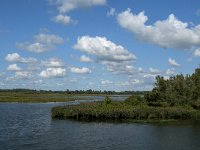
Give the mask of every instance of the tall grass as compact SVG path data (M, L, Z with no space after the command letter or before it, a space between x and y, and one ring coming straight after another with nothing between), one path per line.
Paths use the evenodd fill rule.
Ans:
M185 107L151 107L147 105L130 105L126 103L122 102L113 102L110 104L106 104L102 102L98 102L94 103L82 103L78 105L64 106L60 107L56 107L52 109L52 118L56 118L65 119L69 118L85 120L94 120L98 119L103 120L122 120L126 119L147 120L167 120L171 119L180 120L200 120L200 111L192 109L193 108L189 109Z

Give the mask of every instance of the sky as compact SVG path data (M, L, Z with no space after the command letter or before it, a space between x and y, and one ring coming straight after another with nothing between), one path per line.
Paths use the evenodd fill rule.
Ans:
M101 90L129 91L136 90L150 90L153 88L156 76L160 75L167 79L171 76L178 74L192 74L196 68L200 66L200 1L192 0L155 0L151 1L141 0L41 0L0 0L0 89L25 88L43 90L88 90L86 89Z

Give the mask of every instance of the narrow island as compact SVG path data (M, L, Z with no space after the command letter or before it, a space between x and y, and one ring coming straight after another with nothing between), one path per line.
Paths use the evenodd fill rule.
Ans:
M193 74L185 76L181 74L180 75L172 76L166 79L161 76L157 76L156 79L155 85L152 91L147 92L143 95L135 94L126 99L125 101L119 102L111 100L107 95L104 100L105 101L100 102L88 103L83 103L76 105L61 106L52 108L52 118L61 119L90 120L88 121L97 120L118 120L116 121L125 120L132 120L159 121L182 120L191 120L200 121L200 68L197 68Z
M125 91L121 92L109 91L95 91L91 89L87 90L78 90L72 91L68 89L64 91L58 91L44 90L24 89L0 89L0 103L8 102L8 103L12 102L23 103L39 103L58 102L65 102L77 100L93 100L95 96L104 96L108 95L113 97L117 97L119 96L124 97L122 96L127 97L127 95L138 94L143 94L147 91Z

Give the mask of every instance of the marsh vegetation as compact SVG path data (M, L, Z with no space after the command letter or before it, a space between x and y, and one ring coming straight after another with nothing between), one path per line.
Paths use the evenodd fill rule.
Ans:
M156 77L156 81L155 86L152 91L148 92L143 96L136 94L133 95L122 102L118 102L112 101L109 97L105 97L105 100L102 102L88 103L84 103L77 105L64 106L60 107L56 107L52 109L52 117L55 118L65 119L69 118L78 119L78 120L83 119L91 120L95 119L106 120L125 120L129 119L140 120L200 120L200 69L196 69L192 75L182 76L184 75L177 75L166 79L160 76Z

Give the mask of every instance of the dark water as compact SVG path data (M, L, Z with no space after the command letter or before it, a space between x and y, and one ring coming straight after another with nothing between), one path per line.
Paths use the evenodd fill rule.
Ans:
M129 123L113 123L91 122L93 123L85 122L81 122L66 120L52 120L50 116L50 111L53 106L60 105L64 105L61 103L48 103L36 104L0 103L0 150L58 150L89 149L93 150L98 149L122 149L153 150L157 149L168 150L200 150L200 125L191 123L185 124L160 125Z

